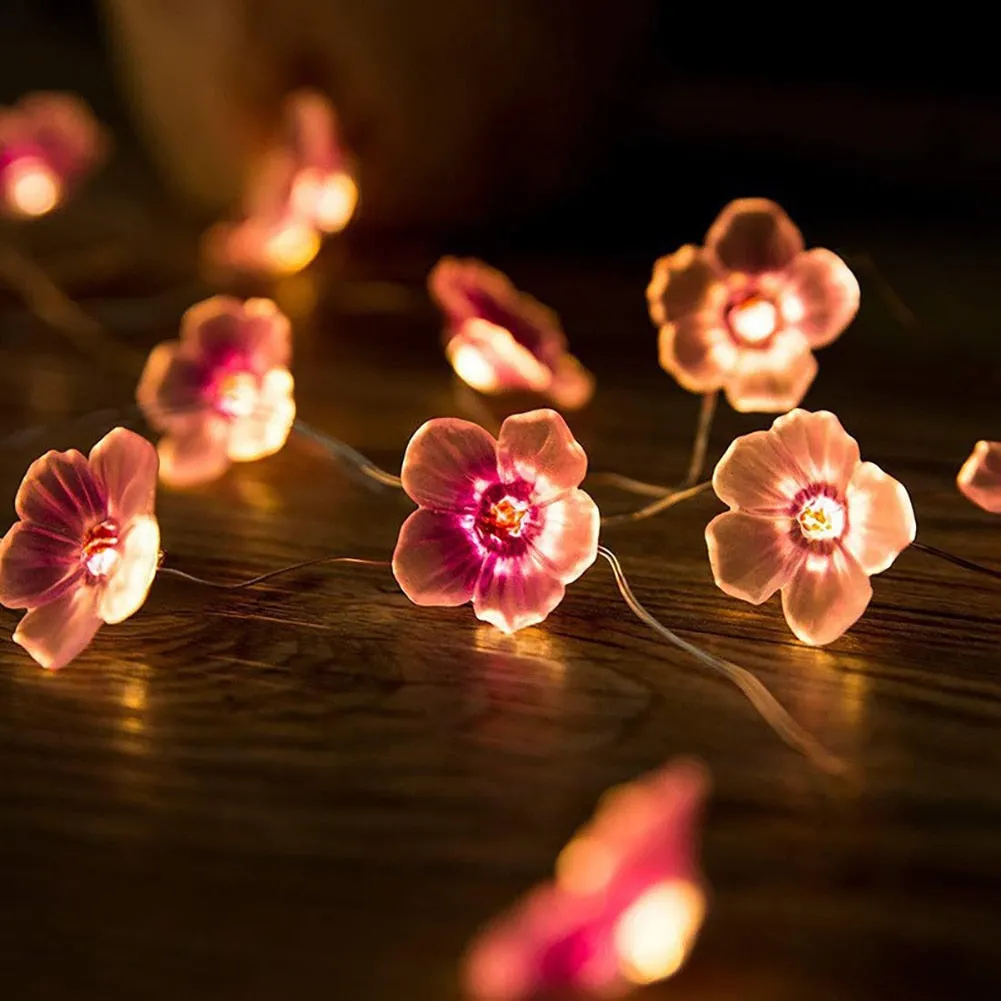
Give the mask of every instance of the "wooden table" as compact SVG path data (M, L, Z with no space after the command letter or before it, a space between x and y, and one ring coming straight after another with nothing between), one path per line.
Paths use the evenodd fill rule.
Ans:
M644 997L731 1001L974 999L995 996L1001 981L1001 711L999 586L912 551L876 582L873 605L851 634L822 651L799 645L785 627L776 600L756 609L719 593L709 574L702 528L720 506L709 494L654 520L605 532L645 604L682 635L753 669L803 724L859 770L856 784L829 779L779 742L736 691L663 644L625 610L604 564L590 570L547 623L506 640L464 610L415 609L384 570L323 567L230 596L163 579L135 618L102 631L90 649L64 672L44 674L12 643L0 644L0 989L9 999L452 1001L460 954L478 924L549 872L557 852L605 788L682 753L702 756L716 783L705 827L704 866L713 891L706 927L685 970ZM968 556L1001 563L1001 523L958 496L953 477L977 437L999 437L995 251L940 232L832 224L813 239L873 253L922 314L918 327L904 328L865 271L863 314L844 339L825 351L808 407L835 409L869 457L909 485L918 514L920 539ZM475 412L454 384L438 346L436 320L419 291L432 249L392 244L327 255L317 288L294 282L281 299L301 309L317 293L317 312L297 320L295 367L301 416L395 470L409 435L427 417ZM520 283L560 309L577 350L600 379L595 403L570 421L597 468L669 481L681 475L698 405L658 369L642 296L649 261L641 255L584 259L546 250L493 255ZM410 505L397 491L371 488L296 438L278 457L234 470L215 486L159 499L164 545L174 566L230 580L326 552L386 557ZM70 416L131 403L132 380L104 371L5 297L0 355L0 427L5 434L43 421L47 429L6 443L0 455L2 495L11 499L25 467L44 448L92 444L108 418L65 424ZM142 350L171 333L180 310L198 291L148 265L149 245L168 239L158 230L101 283L66 279L89 308ZM768 423L722 409L713 436L712 458L736 435ZM594 491L607 514L642 502L608 489ZM411 298L370 283L384 274L410 284Z

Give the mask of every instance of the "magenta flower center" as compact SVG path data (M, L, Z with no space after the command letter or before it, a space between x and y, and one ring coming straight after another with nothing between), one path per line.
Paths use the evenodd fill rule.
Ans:
M231 418L242 418L251 415L256 409L260 395L258 381L252 373L245 371L229 372L220 379L217 388L216 407L225 416Z
M82 549L82 561L90 577L94 580L105 580L116 568L120 559L118 548L120 540L118 525L113 520L106 520L95 527L89 532Z
M793 503L792 512L802 540L809 544L819 544L832 543L840 539L845 532L847 521L845 505L831 485L813 485L799 493Z
M498 483L484 491L474 523L477 536L484 545L495 551L501 551L508 555L521 550L536 530L536 507L531 500L531 486L524 482L508 484Z
M726 315L731 333L738 342L751 346L761 346L775 333L778 325L778 312L774 302L760 295L754 294L730 306Z

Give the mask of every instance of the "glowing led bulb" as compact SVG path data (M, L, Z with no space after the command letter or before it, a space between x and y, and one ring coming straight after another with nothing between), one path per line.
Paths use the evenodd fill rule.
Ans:
M266 253L271 266L278 274L293 274L303 269L313 260L319 251L321 242L316 232L307 225L295 223L290 223L280 227L266 243Z
M246 417L253 413L257 405L259 397L258 382L254 375L248 372L237 372L225 375L220 381L217 402L218 409L227 416L237 418Z
M59 178L43 160L32 157L26 157L11 163L4 172L3 180L7 202L19 214L29 217L38 217L46 214L56 207L61 198L62 186Z
M846 519L844 505L834 497L823 493L808 497L802 504L796 518L804 539L810 542L822 542L839 539L844 532Z
M752 345L760 344L773 335L776 329L778 317L777 310L774 304L768 300L757 296L753 296L730 309L728 317L731 328L736 336L745 343Z

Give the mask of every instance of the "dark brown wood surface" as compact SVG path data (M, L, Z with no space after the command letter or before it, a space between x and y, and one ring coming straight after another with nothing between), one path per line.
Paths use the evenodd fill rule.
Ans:
M657 519L607 531L638 595L668 626L753 670L826 746L853 762L852 784L822 775L784 746L734 689L668 647L633 619L603 565L594 566L546 623L509 639L478 623L469 609L429 610L410 606L385 569L320 567L239 594L222 594L163 578L140 614L106 630L75 664L47 675L6 639L0 645L0 997L27 999L452 1001L463 947L482 921L549 872L556 854L602 791L681 752L708 762L715 788L705 824L704 868L713 890L707 922L687 968L644 997L727 1001L973 999L997 996L1001 984L1001 588L918 552L906 552L876 584L865 619L824 650L793 640L775 601L755 608L725 597L711 582L702 529L720 506L710 494ZM976 510L954 491L955 472L977 438L1001 435L994 306L997 263L985 249L942 234L831 228L811 235L880 257L884 271L920 305L921 322L908 328L864 271L864 308L856 325L820 357L821 373L806 404L833 410L878 463L909 486L918 512L919 539L974 558L1001 564L1001 521ZM395 471L409 435L428 416L475 416L471 398L456 390L418 282L432 256L428 248L365 251L346 272L336 250L318 267L314 287L297 281L281 291L282 303L302 307L316 294L317 312L296 319L296 371L301 416ZM232 470L220 483L158 501L164 546L175 566L229 580L330 552L387 558L410 505L393 489L374 489L294 437L279 457ZM663 480L681 477L698 404L657 369L643 298L646 261L581 260L546 252L496 260L561 313L600 390L588 409L570 419L595 468ZM0 345L0 426L4 435L41 423L44 430L3 439L0 492L11 516L13 495L27 462L48 447L89 446L112 421L72 416L131 403L132 380L109 373L4 296ZM71 263L83 243L100 245L100 233L62 253L27 243L124 342L142 350L169 334L198 291L148 262L171 241L173 230L128 243L101 281L81 281ZM714 459L735 435L767 424L721 408L710 453ZM643 502L608 489L595 490L603 511L613 513ZM367 283L385 275L409 283L411 295Z

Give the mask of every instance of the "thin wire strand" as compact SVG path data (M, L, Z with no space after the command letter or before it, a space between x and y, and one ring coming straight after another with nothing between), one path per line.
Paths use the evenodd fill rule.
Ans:
M610 565L618 588L627 605L637 618L671 643L732 682L741 692L780 738L789 746L801 752L823 770L832 774L845 774L849 766L841 759L830 753L810 734L794 720L756 676L746 669L711 654L680 637L654 617L635 597L619 561L613 552L600 544L597 551Z
M700 406L695 438L693 444L689 467L685 478L681 485L686 488L694 485L702 474L705 464L710 437L718 400L718 390L702 395Z
M916 541L911 544L912 548L968 570L980 573L996 579L1001 579L1001 570L993 569L935 547Z
M235 583L226 583L208 580L171 567L160 567L157 575L167 575L212 588L229 591L241 590L299 570L324 564L340 563L376 567L387 567L391 565L389 561L339 556L326 556L290 565Z
M402 489L402 482L399 476L390 473L382 469L355 449L343 442L297 419L292 428L302 436L318 444L334 457L348 462L359 472L374 482L397 489Z
M711 481L706 481L690 488L674 491L658 500L636 511L623 514L607 516L601 519L601 525L606 527L644 520L672 507L677 504L703 493L711 487Z

